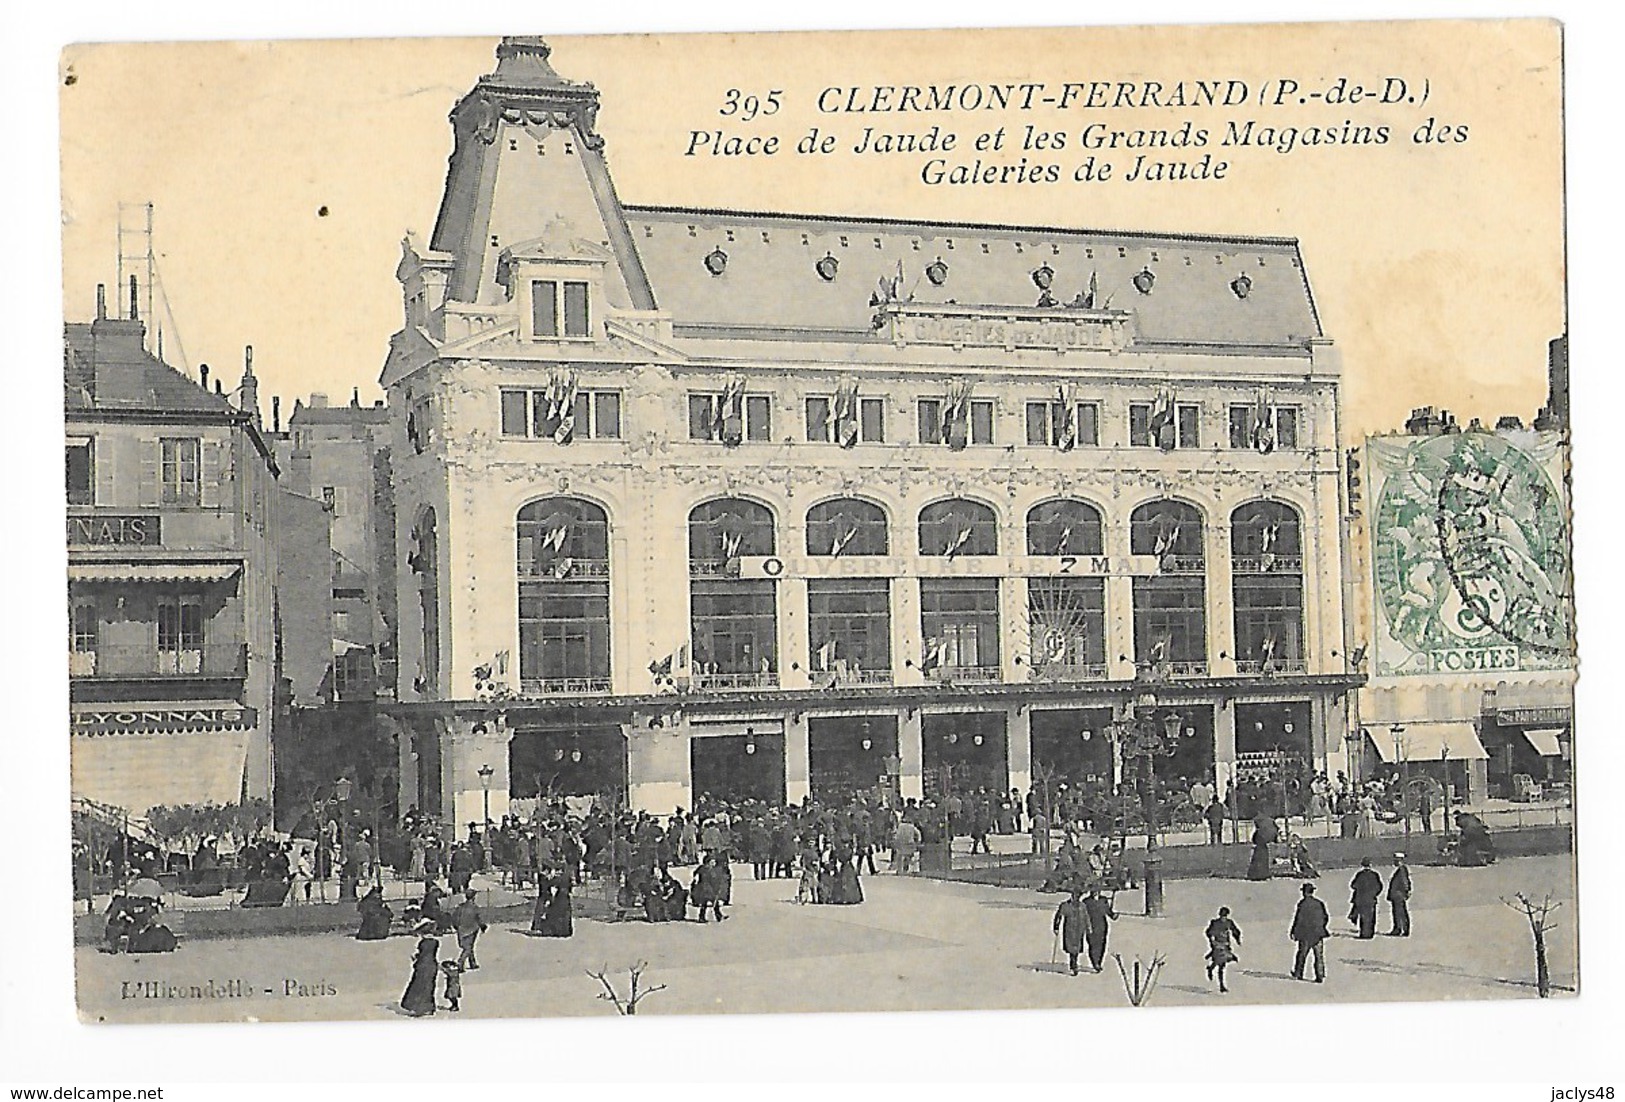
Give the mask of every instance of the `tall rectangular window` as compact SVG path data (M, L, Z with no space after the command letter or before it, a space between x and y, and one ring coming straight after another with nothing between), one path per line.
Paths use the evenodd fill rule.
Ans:
M997 579L959 578L925 578L920 581L921 624L929 655L934 648L937 667L995 670L1000 666L999 636L999 583Z
M558 283L550 280L538 280L532 282L532 292L533 332L538 337L549 337L558 335Z
M99 629L97 607L93 602L81 601L71 607L71 647L73 652L78 653L94 652L97 648Z
M885 441L884 418L884 400L879 398L865 398L860 400L860 425L861 439L865 442L881 443Z
M990 400L971 400L970 405L970 443L987 445L994 443L994 403Z
M942 442L942 400L934 398L918 399L918 442L925 444L937 444Z
M162 502L166 504L198 504L201 498L201 441L195 438L165 438L160 441Z
M1140 447L1152 446L1150 423L1151 408L1149 404L1134 403L1129 406L1129 446Z
M201 672L204 635L201 601L198 597L163 598L158 605L157 631L158 673L188 674Z
M590 335L590 323L588 307L588 285L584 282L571 282L563 283L564 302L564 335L570 337L585 337Z
M771 407L770 398L763 396L747 396L745 400L746 428L746 439L753 441L771 441Z
M1079 403L1077 410L1077 443L1081 446L1098 446L1100 442L1100 408L1098 403L1092 402Z
M67 500L70 505L94 505L95 494L94 480L94 457L92 441L86 440L66 444L66 482Z
M806 440L813 442L828 442L832 439L831 420L831 400L826 397L811 397L806 399Z
M714 440L717 436L714 425L716 400L712 394L689 394L688 399L689 427L689 439L694 440Z
M1051 429L1051 423L1056 407L1056 403L1046 402L1027 402L1026 407L1026 435L1028 446L1043 446L1055 443Z
M840 673L852 678L885 677L891 667L889 591L891 582L885 578L841 578L808 580L808 610L809 654L813 670Z
M594 415L591 434L596 438L613 439L621 439L621 404L620 393L613 391L594 391L593 396Z
M502 390L501 395L501 431L503 435L528 436L528 420L529 392L522 390Z
M1199 425L1199 407L1195 405L1182 405L1176 406L1177 444L1178 448L1200 448Z

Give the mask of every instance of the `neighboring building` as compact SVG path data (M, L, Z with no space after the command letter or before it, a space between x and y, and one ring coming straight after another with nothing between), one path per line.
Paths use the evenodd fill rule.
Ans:
M1572 703L1576 670L1567 482L1568 438L1564 431L1525 430L1516 417L1501 418L1493 432L1474 422L1464 432L1447 411L1414 410L1403 434L1370 437L1363 448L1371 496L1366 524L1372 584L1370 682L1358 695L1364 774L1392 766L1450 783L1457 798L1473 802L1521 795L1515 778L1523 774L1539 782L1567 779L1572 751Z
M278 466L260 429L251 364L231 398L189 379L147 352L132 293L129 318L107 318L99 291L96 320L66 325L65 377L68 571L73 795L140 815L153 806L270 798L272 787L275 555L272 547Z
M1114 771L1108 731L1143 688L1136 671L1157 676L1152 718L1181 735L1163 775L1215 778L1344 765L1351 673L1344 640L1338 358L1321 327L1293 239L1112 232L626 206L617 199L595 123L597 92L557 76L539 39L512 38L451 116L456 140L438 220L428 245L407 240L398 269L407 317L382 373L392 417L400 576L400 719L410 733L402 799L461 824L477 818L487 787L493 815L541 790L624 794L633 806L666 813L706 791L793 801L886 782L904 797L977 787L1028 789L1036 762L1073 777Z
M322 695L328 701L357 702L393 694L396 620L393 492L388 433L388 412L380 402L364 407L355 396L347 407L330 406L324 394L312 394L310 404L296 402L285 432L277 434L277 452L284 471L283 485L290 492L323 504L330 518L329 562L331 663Z

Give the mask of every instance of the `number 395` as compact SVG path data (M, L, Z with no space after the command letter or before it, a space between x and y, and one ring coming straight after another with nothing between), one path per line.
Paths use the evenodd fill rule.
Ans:
M727 90L723 106L719 110L719 115L726 117L737 117L740 122L750 122L759 116L771 116L778 112L783 91L776 89L770 90L763 96L745 93L735 87Z

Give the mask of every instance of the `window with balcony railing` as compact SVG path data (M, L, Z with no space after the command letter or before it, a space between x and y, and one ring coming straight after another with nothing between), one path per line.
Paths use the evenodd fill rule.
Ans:
M522 689L533 693L559 691L549 687L562 684L608 682L610 675L610 636L607 513L595 503L578 498L556 497L533 502L521 509L517 518L517 563L520 641L519 672Z
M1132 554L1156 556L1160 573L1133 578L1135 661L1157 665L1169 671L1192 676L1205 673L1207 660L1206 639L1205 548L1202 514L1189 504L1168 500L1149 502L1135 509L1130 518L1130 547Z
M1292 507L1279 501L1255 501L1240 506L1231 515L1232 573L1235 641L1238 672L1263 674L1302 672L1306 669L1303 633L1303 577L1300 514Z

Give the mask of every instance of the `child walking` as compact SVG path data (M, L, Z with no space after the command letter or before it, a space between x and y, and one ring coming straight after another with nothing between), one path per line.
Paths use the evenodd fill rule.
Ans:
M444 994L449 1004L450 1011L456 1012L460 1010L460 1000L462 993L462 984L461 980L463 969L457 961L448 959L440 964L445 977L444 984Z
M1233 946L1242 941L1242 932L1230 917L1230 908L1220 906L1217 916L1206 926L1205 934L1210 948L1205 958L1208 962L1206 970L1208 979L1212 981L1217 976L1220 993L1228 992L1225 980L1225 967L1238 959Z

